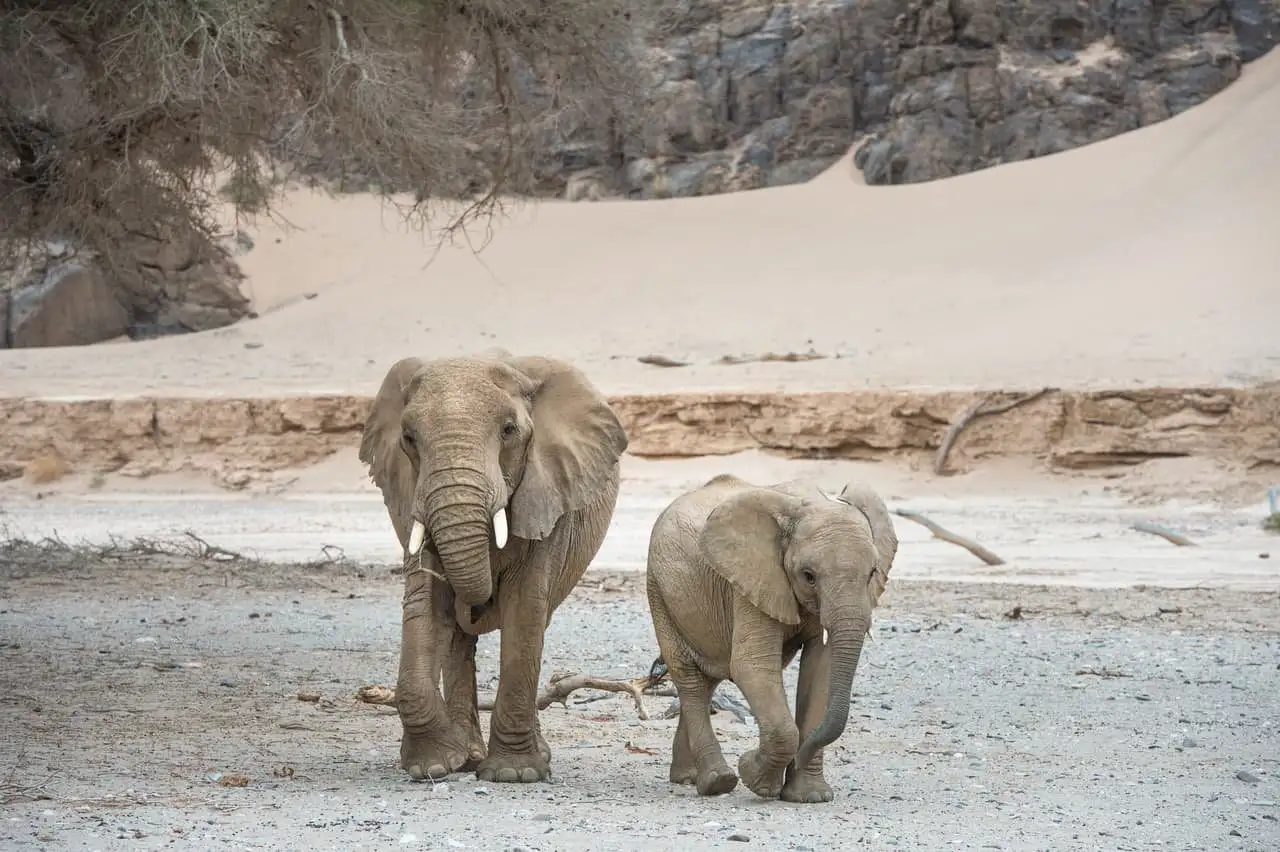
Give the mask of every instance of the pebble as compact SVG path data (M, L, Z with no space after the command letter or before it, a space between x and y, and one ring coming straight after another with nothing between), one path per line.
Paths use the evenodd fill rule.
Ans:
M1198 747L1198 742L1190 737L1184 737L1181 744L1182 748L1193 748Z
M737 832L730 834L727 838L728 841L743 842L749 842L750 840L749 836L743 833Z
M1261 779L1256 775L1246 770L1241 770L1237 772L1235 777L1239 780L1247 783L1254 784L1259 783Z

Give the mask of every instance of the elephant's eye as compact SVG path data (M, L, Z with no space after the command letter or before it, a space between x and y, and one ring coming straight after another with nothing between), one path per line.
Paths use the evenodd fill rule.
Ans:
M503 425L501 432L501 435L504 440L508 440L514 437L517 432L517 426L512 422L508 422Z
M807 569L803 569L800 573L802 580L807 584L811 586L816 585L817 579L815 574L811 571Z
M412 433L406 430L402 434L402 439L405 445L409 447L414 446L415 441Z

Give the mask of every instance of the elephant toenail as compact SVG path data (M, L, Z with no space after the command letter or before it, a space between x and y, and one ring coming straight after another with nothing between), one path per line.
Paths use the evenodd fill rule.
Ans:
M413 780L422 780L423 776L421 765L415 764L408 767L408 773Z
M495 780L499 782L510 783L518 780L518 775L516 770L512 768L503 768L498 770Z

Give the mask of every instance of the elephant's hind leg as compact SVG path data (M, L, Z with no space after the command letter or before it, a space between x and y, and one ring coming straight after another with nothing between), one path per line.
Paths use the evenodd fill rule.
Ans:
M718 682L701 671L678 635L654 582L651 577L647 582L651 613L663 658L667 665L669 676L676 688L680 703L679 720L674 739L669 781L679 784L695 784L700 795L718 795L730 792L737 787L738 778L726 762L710 721L710 697Z

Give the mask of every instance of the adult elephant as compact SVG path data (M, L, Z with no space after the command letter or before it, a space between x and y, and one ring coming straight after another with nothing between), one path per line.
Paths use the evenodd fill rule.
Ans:
M470 357L400 360L386 373L363 432L360 455L382 495L405 556L405 584L397 706L402 725L401 765L413 779L438 779L456 771L474 771L482 781L535 782L550 776L550 751L541 735L536 704L544 636L552 614L578 582L603 541L615 507L619 486L619 458L629 444L626 433L609 405L581 371L565 361L544 357L519 357L497 350ZM481 733L476 696L475 649L478 635L500 628L500 672L487 749Z

